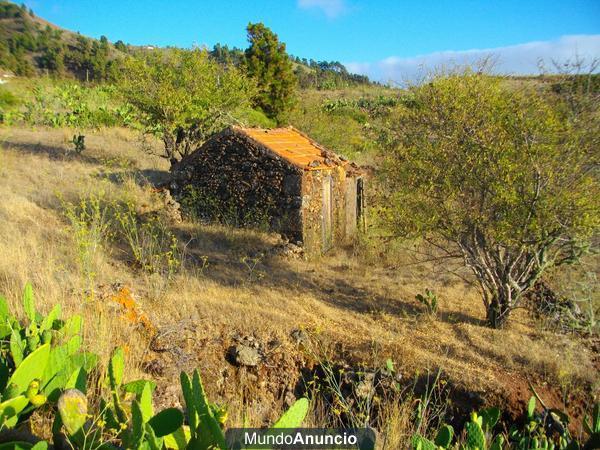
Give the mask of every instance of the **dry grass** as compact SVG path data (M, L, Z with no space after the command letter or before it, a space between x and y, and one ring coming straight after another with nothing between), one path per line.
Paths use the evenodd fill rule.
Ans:
M139 376L143 365L156 360L166 361L161 390L166 403L177 403L177 393L170 387L178 370L199 367L214 398L231 403L231 421L240 424L249 416L256 424L273 417L283 405L283 392L297 381L300 368L310 359L289 340L291 330L306 329L338 358L380 367L390 357L406 376L442 367L448 380L459 389L500 396L513 375L549 382L593 385L598 382L591 352L576 339L537 330L523 311L518 312L506 330L492 330L479 323L484 314L478 295L469 285L427 265L412 265L410 255L397 254L395 268L369 263L343 249L316 261L291 260L267 254L278 238L269 234L187 222L169 224L179 240L184 268L169 282L135 268L119 245L105 245L94 255L93 293L78 264L78 249L62 203L103 191L106 201L133 201L140 212L162 211L164 200L147 181L163 180L167 169L163 160L141 152L136 135L126 130L104 130L86 135L87 150L79 158L68 152L71 131L7 128L0 129L0 290L19 311L21 290L26 281L32 281L41 309L46 310L59 301L68 313L84 314L87 346L106 359L116 344L128 347L130 377ZM273 366L274 376L262 369L257 373L232 367L225 359L225 351L236 336L254 336L261 342L277 342L281 360ZM148 333L123 319L119 305L111 299L123 285L131 289L138 306L164 335L178 335L180 350L170 352L170 359L152 351ZM439 318L426 318L414 297L429 287L441 298ZM389 426L406 429L407 413L401 403L387 410ZM256 258L253 270L247 263L247 258Z

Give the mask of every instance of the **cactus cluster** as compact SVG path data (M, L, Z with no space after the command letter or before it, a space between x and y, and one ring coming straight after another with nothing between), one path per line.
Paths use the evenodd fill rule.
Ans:
M152 391L155 386L151 381L139 380L123 384L123 351L117 348L109 363L107 381L110 391L111 401L101 400L99 412L95 415L89 413L85 394L75 389L66 390L59 399L58 407L62 429L72 446L79 449L105 449L116 448L117 444L121 447L138 450L153 449L227 449L223 429L226 419L226 410L208 401L199 373L195 370L191 378L185 372L180 375L181 386L186 405L187 423L182 412L175 408L167 408L155 414L152 401ZM308 399L300 399L276 422L273 428L294 428L300 426L308 411ZM107 441L107 436L113 436L112 442ZM128 394L133 394L133 399L127 400Z
M100 398L97 407L91 408L87 397L87 374L95 367L97 359L95 355L81 351L81 318L77 315L65 321L60 319L61 309L58 305L45 317L36 312L31 285L26 285L23 297L23 306L27 320L22 323L10 314L6 300L0 297L0 432L17 426L36 409L46 405L49 412L55 412L52 428L54 445L84 450L105 450L123 448L141 450L182 449L198 450L227 448L223 431L227 418L227 408L208 402L199 373L195 371L191 377L182 372L180 379L186 408L187 422L183 412L175 408L168 408L155 413L152 398L156 383L146 380L124 381L124 355L121 347L115 350L109 362L104 383L107 393L106 398ZM308 399L300 399L275 423L274 428L295 428L301 425L308 411ZM0 444L0 450L16 450L21 449L46 450L50 444L41 440L36 445L26 442L12 442Z
M591 418L586 417L584 421L584 427L588 435L587 440L581 444L568 433L568 417L563 413L554 409L548 409L534 391L534 395L529 401L526 414L526 422L523 428L512 425L507 433L493 433L499 421L501 413L498 408L489 408L482 411L478 414L473 411L469 421L465 426L463 439L453 444L454 430L450 425L444 425L438 432L433 442L421 435L417 434L412 437L412 449L417 450L434 450L449 449L472 450L501 450L505 449L526 450L588 450L600 448L600 405L595 405ZM541 413L536 413L536 398L541 402L543 410Z
M437 296L434 292L429 289L425 289L425 295L421 294L417 294L415 297L416 300L424 306L428 315L435 316L438 311L438 300Z
M23 300L23 307L26 317L26 321L20 321L10 313L6 300L0 296L0 431L14 427L24 420L37 408L44 406L49 401L54 403L71 378L94 367L96 360L95 356L80 351L81 339L80 333L81 317L75 316L66 321L60 320L61 308L57 304L46 317L36 311L32 287L29 283L24 289Z

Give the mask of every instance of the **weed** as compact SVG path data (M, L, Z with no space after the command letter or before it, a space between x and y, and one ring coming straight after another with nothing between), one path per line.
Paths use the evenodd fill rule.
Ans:
M247 282L257 282L261 280L266 276L266 272L262 271L257 268L264 258L264 254L260 253L253 257L249 256L245 256L240 259L240 262L246 267L247 271Z
M75 134L72 139L72 143L76 154L79 155L86 149L85 140L85 136L81 134Z
M438 300L437 295L430 290L426 288L425 295L419 294L415 295L415 299L425 307L428 315L433 316L437 315L438 309Z
M363 428L370 427L375 424L384 403L393 403L400 397L401 389L397 381L399 377L390 358L384 368L372 370L363 367L353 368L333 363L325 354L323 349L317 341L305 349L310 357L319 362L312 379L305 380L305 384L312 392L312 397L322 404L323 420L328 426L335 427Z
M112 213L110 204L105 201L105 195L102 191L98 194L93 193L81 198L78 204L62 201L64 213L70 223L73 238L76 244L78 260L81 275L88 293L93 296L95 278L97 273L98 259L102 247L110 241L114 235L112 229Z
M443 421L447 411L448 403L448 395L445 380L441 379L441 370L438 370L433 377L428 371L424 378L425 382L425 386L423 394L416 401L416 407L414 415L415 427L415 432L418 434L439 426Z
M120 227L119 231L126 243L136 263L146 272L152 274L158 274L170 280L177 271L181 265L181 259L179 258L178 243L177 239L160 218L151 218L143 223L138 216L132 203L126 203L123 208L116 212L116 219Z

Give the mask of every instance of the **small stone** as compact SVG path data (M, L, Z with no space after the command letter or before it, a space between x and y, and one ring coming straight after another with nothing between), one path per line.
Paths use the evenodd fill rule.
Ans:
M164 375L165 371L165 364L158 359L153 359L142 363L142 370L146 373L150 374L154 376L160 376Z
M358 398L364 399L368 399L372 397L375 393L375 389L374 385L375 375L374 373L367 373L364 377L358 384L356 387L356 394Z
M231 350L231 354L233 361L236 365L252 367L257 366L261 363L262 359L261 355L256 348L246 345L241 344L234 346Z
M294 395L292 391L287 391L284 398L284 402L285 406L289 408L296 400L296 396Z
M305 344L309 342L309 337L307 333L303 330L300 329L296 329L291 332L290 337L294 340L296 344Z

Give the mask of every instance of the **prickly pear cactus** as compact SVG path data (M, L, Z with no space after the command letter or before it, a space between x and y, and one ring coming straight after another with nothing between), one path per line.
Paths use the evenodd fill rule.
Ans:
M411 446L413 450L437 450L436 444L428 439L420 435L417 434L412 437Z
M273 428L295 428L300 427L306 416L308 412L309 406L309 402L307 398L300 398L288 409L272 427Z
M20 394L20 390L18 386L16 384L12 383L11 384L10 383L2 394L2 400L7 400L15 397Z
M50 344L52 341L52 332L49 330L44 330L42 334L42 343L45 344Z
M486 440L485 435L481 426L481 418L474 413L470 422L466 424L467 436L467 447L469 450L473 449L486 450Z
M68 389L60 397L58 401L58 408L63 424L69 435L73 436L81 429L87 420L88 408L87 398L83 393L76 389Z
M39 379L34 379L29 385L27 389L25 394L31 404L35 407L39 407L43 405L47 401L47 397L41 393L39 393L40 383Z
M588 440L585 448L600 448L600 404L598 403L594 405L594 406L591 418L585 417L584 420L584 428L589 435Z
M445 425L440 428L437 434L435 440L435 444L440 447L444 448L448 448L450 445L453 437L454 431L453 427L449 425Z
M502 435L498 435L494 440L491 446L490 445L490 450L503 450L504 446L504 438Z
M215 404L210 404L210 408L215 418L223 428L227 420L228 416L228 411L227 406L222 406Z

